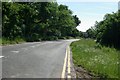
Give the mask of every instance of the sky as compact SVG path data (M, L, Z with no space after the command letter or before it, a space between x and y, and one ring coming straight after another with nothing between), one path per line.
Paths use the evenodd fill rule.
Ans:
M66 0L62 1L64 0L57 0L58 4L62 4L67 5L69 9L73 11L73 15L77 15L80 20L81 20L81 24L78 26L77 27L78 30L81 31L85 32L86 30L93 26L94 26L95 22L95 21L99 21L98 22L102 20L103 20L103 18L106 13L110 13L115 12L118 10L118 2L117 0L111 1L113 0L106 1L108 0L104 1L106 0L103 1L103 0L96 2L98 1L92 0L93 1L87 0L80 0L82 1L78 0L80 1L74 0L75 1Z

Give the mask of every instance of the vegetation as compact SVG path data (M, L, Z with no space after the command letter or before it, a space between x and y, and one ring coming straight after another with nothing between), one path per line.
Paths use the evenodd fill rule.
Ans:
M102 78L117 78L119 77L118 70L119 69L118 66L119 64L118 55L120 52L120 51L116 50L115 48L111 48L99 45L100 44L96 44L96 42L94 40L90 39L81 39L81 40L74 42L71 44L71 47L73 55L73 61L75 65L79 67L80 66L84 67L84 68L93 73L97 76L101 77Z
M54 40L67 38L71 37L75 37L79 36L79 32L76 28L80 23L80 21L76 15L72 15L72 11L68 9L68 6L64 5L58 5L57 2L13 2L7 3L9 2L3 2L2 5L2 24L3 24L2 28L2 32L3 42L8 41L15 41L15 43L17 38L18 42L20 39L26 41L33 41L50 40Z
M76 15L73 15L71 10L65 5L58 5L57 2L2 2L2 30L0 28L0 32L2 31L2 40L0 37L0 44L11 44L23 42L28 41L34 41L49 40L53 40L71 38L76 38L81 36L85 38L92 38L92 39L83 39L79 41L71 43L71 47L73 54L73 59L76 66L81 66L94 73L98 76L105 78L118 78L118 63L119 65L118 53L120 53L120 51L119 51L115 49L120 49L120 26L119 28L120 22L120 11L115 12L117 13L107 14L105 15L103 21L97 22L95 23L94 27L92 27L86 31L86 33L78 31L76 28L81 22ZM93 39L96 39L96 43Z
M120 23L120 11L118 11L118 12L110 14L106 14L104 17L103 21L97 22L96 22L95 26L87 30L86 33L88 33L88 37L91 38L97 39L97 43L98 42L103 45L111 47L116 47L114 48L120 49L120 25L119 27Z
M5 38L2 38L1 41L2 46L3 45L12 44L16 44L25 42L26 41L21 38L17 38L13 40L9 40Z
M0 46L2 43L2 39L0 37Z

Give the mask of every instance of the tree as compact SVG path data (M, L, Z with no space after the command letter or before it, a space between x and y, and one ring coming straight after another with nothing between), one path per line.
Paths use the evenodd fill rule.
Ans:
M69 8L68 10L68 6L64 5L58 5L57 2L33 2L13 2L11 3L3 2L2 9L3 14L2 18L2 22L3 26L2 29L2 33L3 37L10 40L14 40L19 37L20 38L24 39L26 41L31 41L48 40L53 40L58 39L62 37L74 37L78 36L79 32L76 28L80 23L80 21L76 15L74 16L73 17L72 12Z
M120 42L120 26L119 28L120 22L120 11L118 11L118 12L110 14L106 14L104 17L103 21L101 21L97 23L96 22L95 28L96 26L96 33L95 31L96 35L97 42L101 43L103 45L110 46L111 47L120 48L120 44L119 46Z
M91 28L86 31L86 32L88 36L88 38L92 38L95 39L95 31L91 26Z

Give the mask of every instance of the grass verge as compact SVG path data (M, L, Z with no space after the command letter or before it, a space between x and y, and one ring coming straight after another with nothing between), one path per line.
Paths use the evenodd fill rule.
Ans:
M2 38L1 40L1 44L4 45L13 44L17 44L25 42L26 41L20 38L17 38L13 40L5 39L7 38Z
M0 37L0 45L2 45L2 39Z
M103 78L117 78L119 77L118 70L118 63L119 65L118 55L120 52L120 51L116 50L117 49L102 46L96 43L94 40L90 39L81 39L81 40L74 42L70 45L72 50L73 60L74 64L79 67L80 66L84 67L84 68L93 73L97 76L99 76Z

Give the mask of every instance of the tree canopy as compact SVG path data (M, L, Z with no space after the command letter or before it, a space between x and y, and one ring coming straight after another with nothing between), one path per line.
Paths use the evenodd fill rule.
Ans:
M107 14L105 15L102 21L98 22L97 21L95 25L93 30L93 28L91 28L88 30L87 31L87 32L91 38L92 37L93 37L97 39L97 43L98 42L103 45L110 46L111 47L120 48L120 11L115 12L117 13Z
M9 2L3 2L2 5L2 36L5 38L10 40L14 40L16 38L22 38L27 41L32 41L47 40L51 40L60 39L68 37L75 37L79 36L79 32L76 28L80 23L81 22L76 15L73 15L71 10L67 8L69 7L65 5L58 5L57 2L13 2L7 3Z

